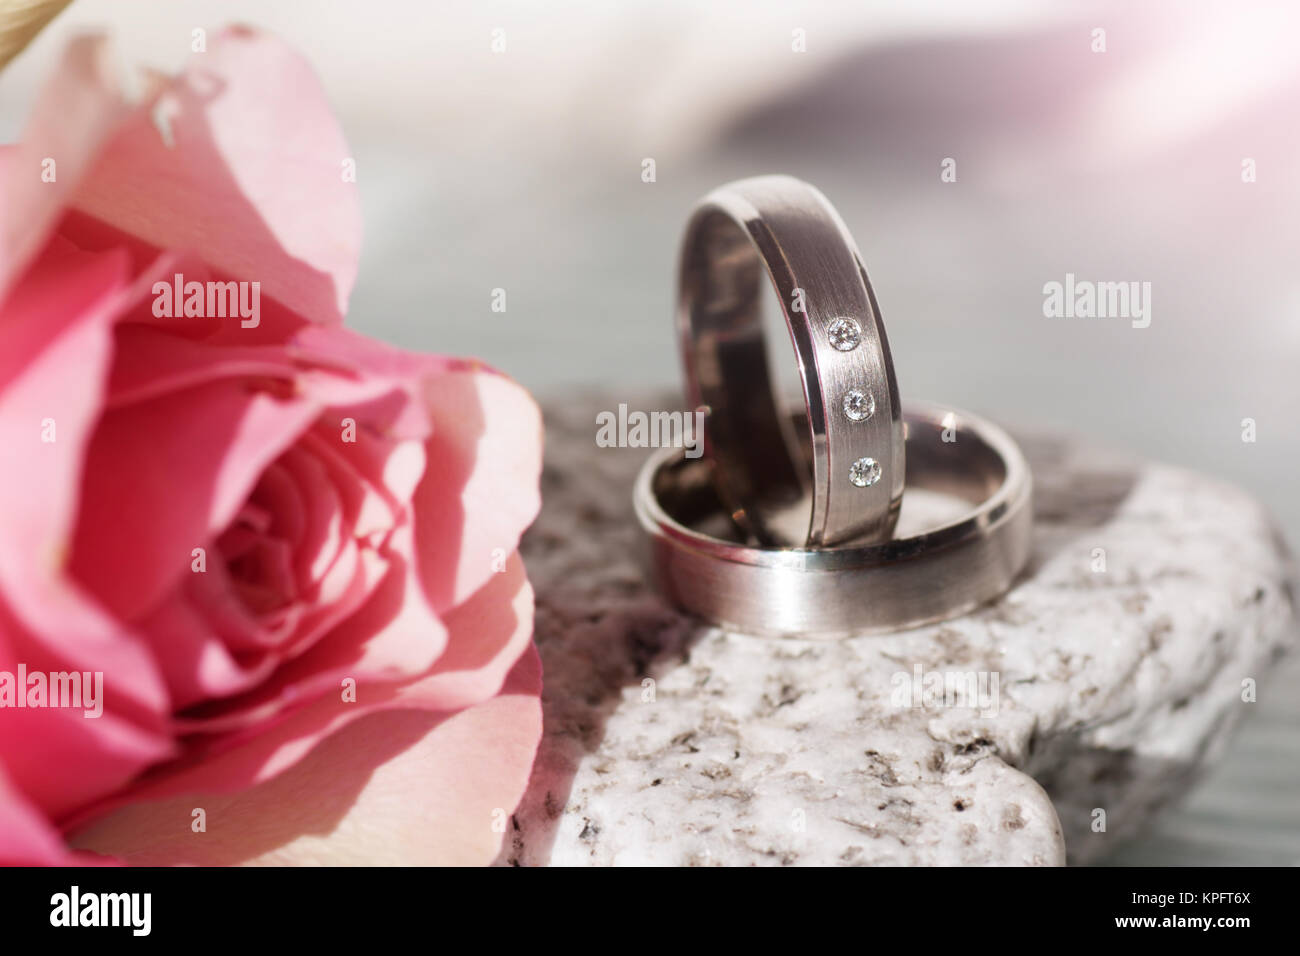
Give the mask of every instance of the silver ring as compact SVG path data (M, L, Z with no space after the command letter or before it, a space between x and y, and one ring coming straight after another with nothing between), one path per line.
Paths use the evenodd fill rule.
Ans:
M660 589L675 605L711 623L747 634L827 638L894 631L958 616L1002 594L1022 569L1031 551L1032 483L1029 467L1016 443L1004 431L984 419L957 410L909 404L904 417L909 467L908 490L924 489L967 500L974 508L960 517L920 533L870 545L817 550L759 548L740 543L735 529L711 482L703 459L686 459L679 448L657 452L641 470L634 492L635 511L649 539L652 568Z
M765 176L729 183L701 199L686 230L680 265L678 327L691 405L706 410L705 446L717 491L736 522L763 545L818 547L887 540L897 519L903 493L905 456L898 388L884 330L862 260L845 225L819 190L790 176ZM795 425L781 409L771 379L761 319L762 270L776 290L796 354L806 406L806 425Z

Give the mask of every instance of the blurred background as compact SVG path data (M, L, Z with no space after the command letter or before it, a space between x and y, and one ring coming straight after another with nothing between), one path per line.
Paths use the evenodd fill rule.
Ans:
M1300 450L1300 74L1300 4L1277 2L951 2L834 3L623 0L619 3L252 0L75 0L0 79L0 138L16 139L35 92L70 33L104 27L116 36L123 62L175 70L189 54L192 29L242 21L280 33L315 64L354 150L367 232L349 324L405 347L476 356L516 377L544 400L578 387L678 389L680 378L671 320L677 241L693 201L716 185L741 176L784 171L816 183L838 207L862 250L886 321L902 394L953 403L1010 423L1074 431L1142 454L1211 473L1249 488L1275 512L1291 542L1300 541L1300 498L1293 491ZM1271 684L1219 770L1148 836L1113 859L1118 863L1300 863L1300 661L1292 660ZM1150 327L1134 329L1128 319L1045 319L1042 286L1070 272L1082 279L1151 283ZM492 312L493 289L506 289L507 311ZM1242 419L1256 421L1257 441L1242 442ZM956 182L942 181L943 162L954 160Z

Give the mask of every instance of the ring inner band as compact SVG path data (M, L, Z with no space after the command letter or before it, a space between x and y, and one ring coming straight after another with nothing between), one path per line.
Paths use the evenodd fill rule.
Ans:
M756 248L737 223L722 211L712 210L700 216L686 245L682 274L682 300L691 325L688 364L695 372L699 403L708 408L707 438L709 451L707 469L724 469L733 495L733 509L742 501L755 506L752 514L732 512L732 518L765 538L801 539L807 535L809 500L813 468L807 439L799 440L799 427L807 431L806 415L793 420L779 409L771 376L762 320L762 295L771 292ZM788 528L785 534L770 533L767 526Z
M976 508L988 502L1007 481L1008 469L1002 455L975 430L962 431L959 441L945 442L943 422L909 417L905 421L907 448L906 478L909 489L929 491L957 498ZM677 456L660 467L652 478L653 493L667 516L690 530L738 545L746 544L742 531L730 520L707 472L707 459L687 459ZM826 550L856 551L860 548L842 548ZM794 418L787 418L793 428Z

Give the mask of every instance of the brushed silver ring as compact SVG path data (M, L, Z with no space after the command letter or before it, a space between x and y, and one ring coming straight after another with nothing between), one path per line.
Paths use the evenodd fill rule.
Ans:
M762 548L744 544L711 482L703 459L686 459L680 449L663 449L646 462L635 485L634 504L638 520L648 537L651 567L661 592L677 606L709 622L741 633L806 638L832 638L894 631L955 617L991 600L1006 591L1026 563L1031 550L1033 478L1018 445L1000 428L977 416L953 409L909 403L904 416L909 489L928 489L971 502L973 509L954 520L920 533L874 544L826 549Z
M905 454L898 387L884 329L865 268L848 229L825 197L809 184L783 174L735 181L709 193L697 206L686 229L680 264L677 321L689 403L705 412L705 449L714 484L735 520L761 545L822 547L887 540L897 519L904 487ZM761 314L764 270L774 286L794 348L806 409L806 423L795 424L781 408L769 367Z

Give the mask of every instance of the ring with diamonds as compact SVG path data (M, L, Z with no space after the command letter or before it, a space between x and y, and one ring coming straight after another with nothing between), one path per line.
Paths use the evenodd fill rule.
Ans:
M909 403L905 416L909 492L923 491L948 505L959 499L958 511L882 543L822 549L762 548L744 544L706 469L706 459L688 459L680 449L665 448L647 460L636 483L633 502L639 522L649 538L651 570L662 593L677 606L709 622L751 635L831 638L895 631L958 616L1002 594L1021 571L1031 551L1032 483L1029 467L1016 443L995 425L962 411ZM909 494L907 510L920 506L927 496ZM913 522L905 513L901 527Z
M709 194L698 204L687 228L681 259L677 323L686 372L688 401L706 413L705 450L714 483L733 520L762 546L823 547L888 540L897 519L903 493L905 456L899 395L885 333L862 260L845 225L820 191L790 176L764 176L733 182ZM761 313L764 271L775 287L794 350L807 414L798 424L782 409L769 366Z

